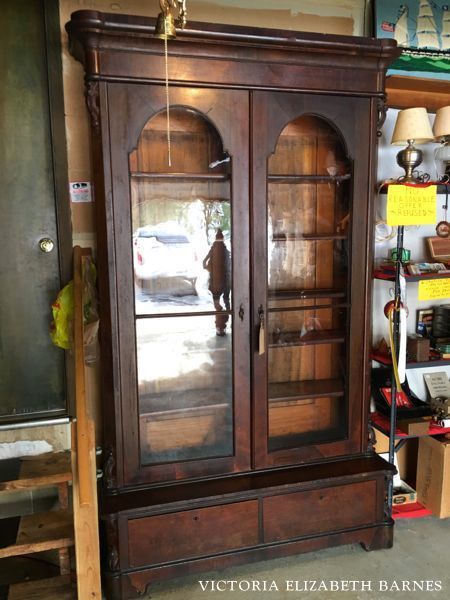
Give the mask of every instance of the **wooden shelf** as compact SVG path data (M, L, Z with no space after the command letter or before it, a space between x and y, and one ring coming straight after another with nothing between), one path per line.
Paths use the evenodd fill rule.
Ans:
M52 486L71 481L72 477L70 458L70 452L65 452L44 454L36 457L29 457L13 459L8 459L0 462L0 491L10 491L31 488Z
M444 194L450 190L450 183L444 183L437 181L429 181L424 184L417 184L421 187L427 187L433 185L437 186L437 194ZM403 183L400 181L394 181L387 183L383 184L379 191L379 194L385 195L387 194L389 185L400 185ZM413 183L409 185L414 185Z
M33 600L75 600L77 597L76 589L71 580L69 574L64 576L56 577L34 581L29 581L9 586L8 600L22 600L26 599Z
M405 282L417 282L423 280L441 279L450 278L450 273L441 274L438 272L434 273L418 275L410 275L405 272ZM374 271L373 276L375 279L389 281L395 281L395 274L388 273L384 271L378 269Z
M279 174L275 175L268 175L267 179L269 183L281 184L310 183L329 183L340 182L351 179L351 175L347 174L339 176L317 175L300 175Z
M450 82L445 80L404 76L397 75L387 76L386 83L387 103L389 107L405 109L418 106L422 106L426 107L428 111L434 112L438 109L449 104L450 88Z
M288 306L280 307L268 308L268 313L278 313L297 312L314 310L335 309L345 309L350 308L350 304L343 302L338 303L320 304L307 304L299 306Z
M315 234L274 234L272 237L272 241L275 242L302 241L310 241L333 240L344 240L348 238L347 234L321 233Z
M344 382L339 379L329 379L327 380L317 380L275 383L269 384L268 392L270 401L294 400L301 399L333 396L340 397L344 395Z
M395 434L395 439L408 439L438 435L450 432L450 428L441 427L437 426L430 422L428 433L427 432L422 435L409 435L397 428ZM390 430L390 418L377 412L370 415L370 419L374 427L387 436L389 436Z
M275 341L273 333L269 343L269 347L281 348L289 346L299 346L314 345L336 343L343 343L345 340L345 333L340 330L321 330L319 331L310 331L300 337L299 333L295 332L284 332L278 336L280 341Z
M269 300L298 300L320 298L344 298L347 296L346 291L336 288L322 289L294 290L283 290L269 291Z
M0 558L23 555L38 552L69 547L74 545L73 524L73 515L67 511L60 510L34 514L0 521L0 527L7 529L16 528L17 533L14 542L10 539L8 544L0 548ZM17 529L15 524L17 520Z
M433 352L430 352L430 360L418 362L414 361L408 361L406 364L406 369L413 369L434 367L445 366L450 365L450 359L440 359L438 354L433 354ZM392 366L392 361L390 357L376 353L372 353L370 356L371 360L373 360L383 365L388 366Z
M180 181L201 182L226 181L230 180L230 174L210 173L157 173L135 172L130 174L131 178L140 179L144 179L154 181L169 182Z

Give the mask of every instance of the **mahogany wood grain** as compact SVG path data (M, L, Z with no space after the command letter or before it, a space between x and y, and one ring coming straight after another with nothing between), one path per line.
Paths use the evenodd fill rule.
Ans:
M127 598L144 590L150 581L343 543L362 542L368 549L392 545L392 523L384 514L384 496L393 469L367 451L370 301L377 120L382 109L386 67L400 53L393 41L190 23L169 45L170 102L173 112L174 168L166 167L164 45L152 36L156 20L87 10L74 13L68 27L71 53L84 64L92 128L92 143L96 196L105 454L105 488L100 509L106 525L107 579L112 598ZM145 465L141 453L147 435L163 447L168 435L154 432L155 421L140 409L137 373L132 236L133 224L132 195L160 189L182 201L191 186L195 194L207 186L217 198L227 189L232 210L233 279L233 392L234 442L230 456ZM278 320L294 332L303 319L320 315L326 331L343 331L346 342L346 380L337 364L337 339L258 354L258 338L261 310L274 343ZM277 271L278 289L268 289L268 213L276 218L279 212L297 214L287 231L273 230L279 258L291 244L296 249L288 255L289 267L296 270L300 256L315 267L295 284ZM281 437L288 423L300 419L290 434L317 419L329 427L329 438L297 440L293 447L268 448L269 410L287 411L276 423ZM267 501L267 539L289 534L289 511L306 504L310 518L302 519L300 510L292 521L302 539L263 542L264 516L257 508ZM290 390L282 400L268 404L268 383L302 385L299 399ZM329 520L339 498L348 506L352 488L363 498L354 516L346 505L335 527ZM194 535L197 526L213 529L216 515L224 514L229 525L212 541ZM212 179L206 166L217 149L228 152L232 160ZM167 541L167 556L160 558L138 524L144 523L149 539L156 534ZM328 152L346 166L345 175L332 176L326 169ZM335 249L344 245L349 257L348 269L340 268L334 259ZM311 380L323 383L328 394L314 387L311 399L303 396ZM348 225L338 232L348 207L352 215ZM194 422L185 421L191 441L196 434ZM234 513L232 506L252 506L252 510ZM183 539L180 526L188 527L190 534ZM201 403L202 418L206 418L207 406ZM188 516L202 513L200 523ZM323 125L313 133L317 117Z
M287 540L303 536L371 524L376 521L376 481L367 481L348 485L325 488L318 490L288 494L266 498L263 503L264 521L264 542L270 542Z
M130 566L135 567L151 564L163 563L182 559L186 556L202 556L254 546L259 543L258 528L258 501L248 501L144 518L129 520Z
M393 522L377 527L363 527L352 531L336 533L276 544L272 544L225 555L198 559L194 562L159 566L141 570L115 577L108 575L106 582L110 595L113 600L121 598L134 598L142 595L152 583L177 577L188 574L198 573L204 571L213 571L243 564L317 551L325 548L349 544L360 543L366 551L391 548L393 543Z

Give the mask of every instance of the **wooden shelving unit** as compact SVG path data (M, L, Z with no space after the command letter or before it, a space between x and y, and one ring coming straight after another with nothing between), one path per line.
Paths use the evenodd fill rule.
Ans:
M361 543L369 550L392 546L392 521L384 511L384 497L395 468L376 455L368 439L368 337L362 334L369 320L371 275L365 257L371 253L367 233L373 218L373 167L376 150L376 110L383 97L385 68L400 53L393 41L283 33L203 24L177 36L177 69L171 71L171 166L167 160L165 75L163 45L153 37L155 23L140 17L77 11L68 25L70 51L83 62L94 108L92 136L98 233L104 444L107 451L102 514L106 555L105 584L111 598L145 595L147 586L157 580L343 543ZM188 302L173 292L165 294L174 270L163 251L153 263L161 268L144 312L136 302L136 279L139 263L131 243L134 230L172 222L191 235L201 266L216 253L206 286L199 280L199 296L208 310L194 316L195 297ZM93 73L93 51L102 54L102 62ZM208 167L229 156L233 160L215 170ZM230 289L234 300L229 316Z

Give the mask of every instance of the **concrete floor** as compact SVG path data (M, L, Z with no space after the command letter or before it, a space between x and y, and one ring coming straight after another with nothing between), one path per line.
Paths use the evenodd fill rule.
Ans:
M345 546L297 556L262 562L216 572L204 573L153 585L144 598L155 600L258 600L262 598L273 600L330 600L351 598L356 600L365 599L388 600L408 598L428 600L450 598L450 519L440 520L432 516L420 519L401 519L396 522L393 549L367 553L359 545ZM235 581L245 589L255 580L262 590L265 580L267 589L272 585L272 591L231 591L228 584L227 591L211 591L210 583L204 592L199 582L212 581ZM414 581L419 582L429 581L433 591L419 591L396 591L406 582L413 588ZM355 581L355 591L331 591L332 582L337 580L342 588L346 579ZM327 590L304 591L304 582L316 581L318 587L323 580ZM293 587L298 580L298 591ZM286 589L290 584L292 591Z

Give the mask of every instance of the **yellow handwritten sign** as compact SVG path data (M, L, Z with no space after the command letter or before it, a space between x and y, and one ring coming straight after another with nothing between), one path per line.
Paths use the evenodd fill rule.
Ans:
M387 224L391 226L416 225L435 224L437 219L437 211L436 207L437 193L437 185L432 185L423 187L404 185L388 185L387 210Z
M423 280L419 281L418 300L425 300L450 299L450 278L441 278L443 279Z

